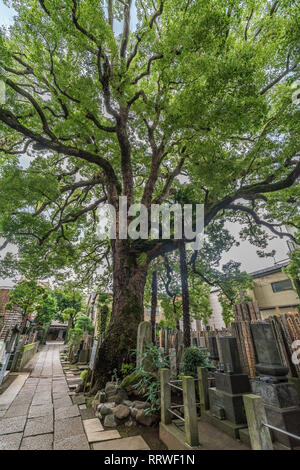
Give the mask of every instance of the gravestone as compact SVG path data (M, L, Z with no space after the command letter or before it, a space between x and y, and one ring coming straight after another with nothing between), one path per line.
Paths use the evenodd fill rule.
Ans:
M251 384L253 393L262 397L264 403L268 424L269 424L298 436L300 436L300 400L295 385L288 382L287 374L288 370L282 363L276 340L271 323L267 322L259 322L251 324L251 331L255 347L258 362L255 367L259 376L251 381ZM273 439L286 447L290 449L295 448L300 446L300 441L279 432L272 430Z
M182 371L183 367L184 349L184 345L182 344L180 344L177 353L177 362L179 370L180 371Z
M177 371L176 354L176 349L174 348L169 348L169 357L170 365L171 377L173 378L177 377Z
M217 340L215 336L209 336L208 338L210 357L210 359L214 361L218 361L219 360L219 356L217 344Z
M138 328L137 339L137 367L141 367L143 359L142 357L143 353L145 353L148 346L152 345L152 332L151 323L146 321L144 321L139 324Z
M241 367L236 339L235 337L219 337L222 355L224 363L222 371L218 371L214 373L215 381L215 387L210 387L209 392L210 410L206 413L212 422L233 437L239 438L239 429L247 427L247 423L243 401L243 394L251 391L249 379L247 375L241 373Z

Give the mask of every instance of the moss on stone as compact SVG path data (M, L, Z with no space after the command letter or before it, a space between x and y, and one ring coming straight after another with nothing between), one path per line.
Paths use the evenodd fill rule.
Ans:
M123 388L129 387L135 385L139 382L141 378L141 374L134 371L129 375L124 378L120 385Z

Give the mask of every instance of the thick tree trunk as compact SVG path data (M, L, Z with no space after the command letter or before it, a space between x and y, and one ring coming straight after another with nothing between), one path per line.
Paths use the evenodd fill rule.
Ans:
M131 354L136 348L138 324L143 320L144 314L143 299L147 270L147 264L142 265L137 263L137 255L131 253L126 240L115 240L113 248L113 303L111 317L109 326L103 342L100 346L97 357L95 369L95 384L94 389L102 387L107 381L111 379L114 369L120 371L122 363L132 362Z
M151 316L152 336L152 341L154 345L156 341L156 320L157 300L157 272L153 270L152 277L152 288L151 309Z
M190 320L189 300L188 279L185 244L183 240L179 245L180 257L180 270L181 276L182 298L183 320L183 338L185 347L190 347L191 343Z

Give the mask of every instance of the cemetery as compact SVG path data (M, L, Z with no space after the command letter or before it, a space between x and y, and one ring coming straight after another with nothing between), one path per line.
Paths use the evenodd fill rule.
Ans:
M99 463L136 466L143 463L130 454L152 455L151 464L193 463L202 451L286 451L300 451L300 146L300 52L299 6L296 0L0 0L0 450L101 451Z

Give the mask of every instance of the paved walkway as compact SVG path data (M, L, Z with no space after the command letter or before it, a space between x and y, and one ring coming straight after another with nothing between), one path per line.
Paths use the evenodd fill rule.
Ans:
M75 387L78 380L67 367L65 376L60 360L60 344L49 344L38 353L32 364L31 374L20 374L0 398L0 450L85 450L150 449L141 436L136 436L122 439L117 430L104 430L99 419L94 417L90 409L86 409L85 400L71 392L69 388Z

